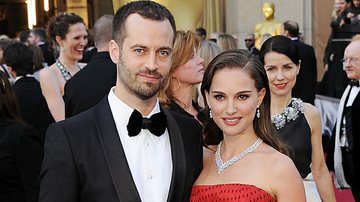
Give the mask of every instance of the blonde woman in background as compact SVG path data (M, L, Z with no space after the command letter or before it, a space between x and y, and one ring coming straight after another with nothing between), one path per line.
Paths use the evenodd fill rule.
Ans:
M168 76L159 94L161 104L171 110L196 119L200 123L202 123L203 119L200 112L200 107L192 100L192 89L194 85L199 84L202 80L204 72L204 67L203 65L204 61L197 53L197 51L200 46L200 39L191 31L183 32L185 31L177 31L173 49L172 62Z
M59 57L53 65L40 71L39 75L42 92L45 98L51 113L55 121L60 121L65 119L65 105L62 97L64 94L64 86L67 80L68 80L78 72L84 65L77 62L82 59L84 49L87 43L87 31L83 19L78 15L71 13L64 13L53 18L48 27L48 33L53 41L58 45L60 51L59 53Z
M230 50L234 49L237 49L237 44L236 40L232 35L226 34L220 34L217 39L217 43L223 52L224 51Z
M205 69L207 68L212 59L216 57L220 52L221 54L221 49L218 44L212 41L203 41L201 44L201 46L198 51L198 55L202 58L204 59L204 65ZM196 100L198 105L202 108L205 108L203 96L201 94L200 90L201 84L198 85L196 85L194 96L194 100Z

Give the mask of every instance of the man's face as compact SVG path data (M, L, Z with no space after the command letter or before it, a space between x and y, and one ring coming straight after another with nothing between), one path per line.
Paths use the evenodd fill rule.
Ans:
M174 35L174 33L170 23L168 20L158 21L142 18L139 14L131 14L125 21L126 34L122 43L121 47L113 41L110 44L110 54L113 62L117 64L118 70L118 80L116 88L124 89L128 95L133 95L143 100L146 100L156 96L162 84L170 69Z
M250 48L254 46L255 40L253 35L247 35L244 41L245 41L245 44L247 48Z
M36 45L38 42L38 36L37 36L32 32L30 32L28 40L28 43L31 44Z
M344 54L344 60L343 64L348 78L351 79L359 80L360 78L360 41L354 41L356 42L351 42L346 48Z

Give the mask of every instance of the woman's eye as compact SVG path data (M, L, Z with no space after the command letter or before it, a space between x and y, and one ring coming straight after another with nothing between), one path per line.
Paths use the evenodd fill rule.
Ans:
M273 67L269 67L265 70L268 71L275 71L277 69Z
M224 97L221 95L216 95L213 97L217 100L222 100Z
M241 100L245 100L250 96L246 95L239 95L238 99L239 98Z

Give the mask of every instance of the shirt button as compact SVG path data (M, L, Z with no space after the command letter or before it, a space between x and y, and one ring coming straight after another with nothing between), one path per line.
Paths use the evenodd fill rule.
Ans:
M150 174L148 177L148 180L152 180L153 178L152 174L151 176Z
M150 143L148 142L147 141L146 146L149 147Z

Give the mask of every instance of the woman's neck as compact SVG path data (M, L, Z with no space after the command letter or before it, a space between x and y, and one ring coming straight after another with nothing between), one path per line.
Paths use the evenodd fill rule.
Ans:
M72 60L68 58L61 54L58 59L59 59L59 60L65 67L68 71L77 71L79 69L78 62L77 60Z
M172 86L173 86L173 89L172 90L174 95L176 99L175 102L179 105L186 111L191 114L195 117L197 116L197 112L195 108L193 107L192 102L192 85L189 85L181 83L179 85L179 83L175 81Z
M284 108L288 106L291 101L292 97L290 92L289 94L281 96L277 96L272 94L271 97L271 111L270 111L272 116L278 114L280 114L284 109Z
M257 137L253 128L249 126L249 128L241 134L235 135L224 135L224 137L221 150L222 150L222 155L224 160L229 159L239 154L251 145L256 141L258 137Z

